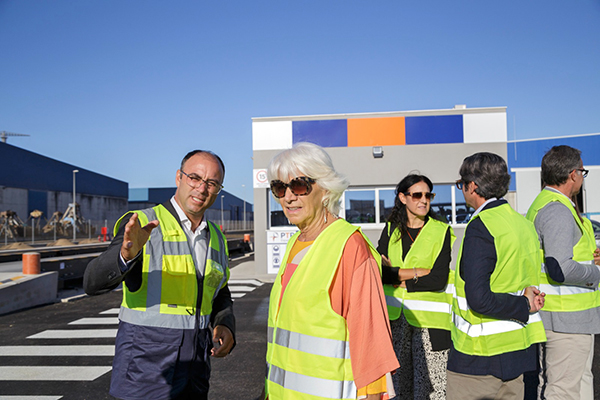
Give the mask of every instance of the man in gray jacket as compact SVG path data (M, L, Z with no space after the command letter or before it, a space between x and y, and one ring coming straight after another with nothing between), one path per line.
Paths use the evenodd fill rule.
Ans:
M552 147L542 159L542 179L544 187L531 206L526 217L533 222L539 237L544 257L540 290L546 293L545 308L540 312L547 336L547 343L541 344L540 353L541 372L537 398L544 399L594 399L592 368L594 334L600 333L600 292L598 288L600 280L599 257L591 224L588 220L580 216L575 200L589 171L584 169L579 150L564 145Z

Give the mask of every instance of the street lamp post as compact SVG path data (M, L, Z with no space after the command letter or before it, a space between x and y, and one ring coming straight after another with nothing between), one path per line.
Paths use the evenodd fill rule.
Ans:
M73 243L75 243L76 239L76 174L80 171L76 169L74 170L73 171L73 224L72 222L73 228Z
M244 195L243 203L244 201L243 208L243 230L246 230L246 208L245 191L245 186L244 184L242 185L243 189L243 197Z
M221 196L221 226L223 230L225 229L224 226L223 209L223 198L226 196L222 195Z

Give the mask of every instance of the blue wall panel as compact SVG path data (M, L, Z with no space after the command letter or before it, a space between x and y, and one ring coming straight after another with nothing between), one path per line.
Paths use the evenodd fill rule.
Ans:
M323 147L347 147L347 120L341 120L304 121L293 121L292 125L293 133L293 143L304 142L310 142Z
M507 145L508 164L509 168L517 168L540 167L542 158L551 147L559 145L567 145L578 149L582 151L581 155L584 165L600 165L600 134L597 135L561 138L519 142L509 143ZM511 173L511 178L510 190L516 190L515 179L515 174Z
M450 116L437 116L405 117L405 136L407 145L418 144L455 143L463 143L463 115L452 115Z
M45 215L50 215L47 205L47 192L43 191L28 190L28 214L35 210L43 211Z

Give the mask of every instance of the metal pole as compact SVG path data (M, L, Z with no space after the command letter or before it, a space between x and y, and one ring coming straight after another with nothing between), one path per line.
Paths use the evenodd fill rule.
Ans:
M91 220L88 220L88 238L91 239Z
M244 195L243 203L244 201L243 208L243 230L246 230L246 203L245 196L246 192L245 189L245 185L242 185L243 189L243 197Z
M224 195L221 195L221 226L224 231L225 229L224 225L223 210L223 201Z
M56 228L57 222L55 221L53 225L54 235L54 241L56 241Z
M73 229L73 243L75 243L76 239L76 173L80 172L78 171L80 170L73 170L73 221L72 225Z
M32 218L32 244L34 244L34 238L35 224L35 220L36 219Z

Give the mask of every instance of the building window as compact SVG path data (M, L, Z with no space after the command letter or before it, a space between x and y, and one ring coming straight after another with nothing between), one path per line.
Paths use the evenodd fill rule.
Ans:
M345 218L350 223L363 225L366 224L385 224L390 215L395 203L395 188L372 188L368 189L352 188L347 190L342 198L344 206L341 217ZM436 196L434 200L431 204L431 209L450 224L466 224L469 220L474 210L466 206L462 194L452 185L434 185L434 192Z
M376 210L376 190L365 190L346 190L344 197L344 203L345 219L349 222L354 224L377 223L376 218L377 215Z
M385 224L395 204L395 188L385 187L383 188L351 188L344 193L341 199L342 205L340 216L352 224L365 225ZM467 224L474 210L466 206L463 196L453 185L434 185L435 198L431 205L431 209L452 225ZM292 227L284 214L280 203L267 192L269 197L269 228L279 228Z
M286 216L284 215L283 210L279 202L271 194L268 190L267 194L269 198L269 217L270 227L284 227L293 226L289 222Z
M390 215L394 206L395 202L395 189L378 189L379 197L379 223L385 223Z

